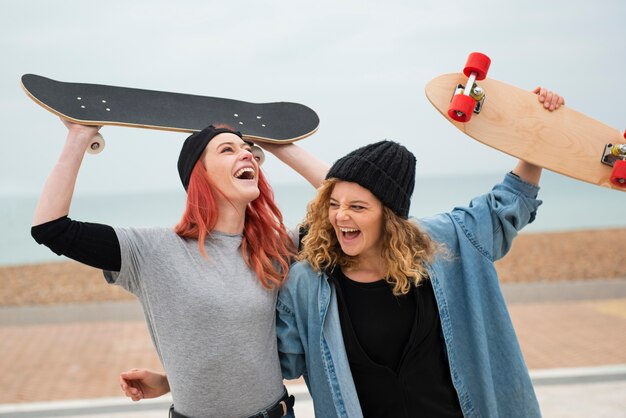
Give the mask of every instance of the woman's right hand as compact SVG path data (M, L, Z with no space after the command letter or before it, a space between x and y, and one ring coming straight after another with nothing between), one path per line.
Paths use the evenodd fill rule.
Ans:
M62 119L63 124L67 127L68 133L62 151L45 184L37 205L33 219L33 225L38 225L68 215L77 177L85 152L92 142L94 136L98 133L100 126L88 126L76 124Z
M138 401L142 399L154 398L162 396L170 391L169 383L166 374L144 369L137 369L135 368L128 371L120 373L119 380L121 388L125 395L134 401Z

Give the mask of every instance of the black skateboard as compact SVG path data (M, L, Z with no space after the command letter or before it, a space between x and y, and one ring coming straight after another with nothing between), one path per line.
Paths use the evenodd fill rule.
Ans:
M93 84L61 82L33 74L24 74L21 79L22 87L29 97L49 111L69 121L85 125L111 125L183 132L198 132L210 124L225 123L240 131L246 140L263 142L288 143L302 139L314 133L319 126L319 118L313 110L301 104L288 102L254 103L222 98Z

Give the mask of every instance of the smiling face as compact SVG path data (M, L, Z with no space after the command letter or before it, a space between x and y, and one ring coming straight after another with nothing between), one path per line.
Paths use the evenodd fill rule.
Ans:
M368 190L353 182L338 181L335 185L331 194L328 215L342 250L347 255L370 261L382 258L383 216L383 206L379 199Z
M204 166L212 179L228 201L234 204L246 205L259 196L258 181L259 166L251 151L251 146L245 142L237 135L230 133L221 133L213 138L206 147L202 159Z

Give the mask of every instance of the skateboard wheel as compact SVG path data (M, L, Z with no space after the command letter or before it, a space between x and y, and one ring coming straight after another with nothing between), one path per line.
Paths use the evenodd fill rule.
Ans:
M615 162L613 170L610 179L611 183L619 187L626 188L626 160L619 160Z
M265 156L264 152L259 146L255 145L251 146L251 151L254 157L257 161L259 165L259 166L263 164L265 160Z
M469 78L472 72L476 73L476 80L482 80L486 77L491 61L489 57L484 54L477 52L472 52L469 56L465 67L463 71L466 76Z
M456 94L453 98L448 111L448 116L452 119L459 122L468 122L471 118L474 109L476 105L476 101L472 97L461 94Z
M96 154L101 153L105 146L105 142L103 137L100 133L96 133L96 134L91 140L86 152L90 154Z

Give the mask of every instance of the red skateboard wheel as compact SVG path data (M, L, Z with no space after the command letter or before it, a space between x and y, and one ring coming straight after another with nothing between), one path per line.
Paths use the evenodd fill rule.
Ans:
M478 52L472 52L469 56L465 67L463 71L466 76L469 78L472 72L476 73L476 80L483 80L486 76L491 62L490 58L486 55Z
M453 98L450 105L448 112L448 116L454 120L460 122L468 122L471 118L474 109L476 105L476 101L472 97L461 94L456 94Z
M626 188L626 160L619 160L615 162L612 173L610 179L611 183L615 184L616 186Z

